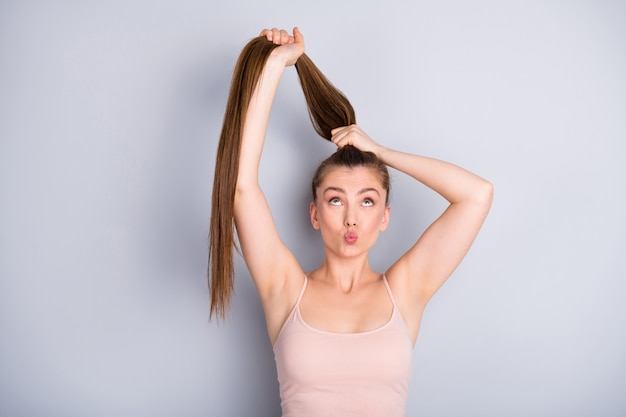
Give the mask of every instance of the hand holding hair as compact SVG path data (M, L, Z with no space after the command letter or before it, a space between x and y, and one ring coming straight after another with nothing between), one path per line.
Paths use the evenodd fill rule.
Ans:
M356 124L354 124L347 126L343 126L331 130L332 135L331 140L340 149L347 145L353 146L364 152L372 152L378 156L382 147L371 138Z
M304 37L297 27L294 27L292 37L285 29L279 30L275 28L271 29L264 29L259 36L265 36L266 39L280 46L271 52L273 56L282 57L285 61L285 66L294 65L298 59L304 52Z
M267 40L280 45L290 43L294 43L294 36L290 36L286 30L282 29L273 28L271 29L263 29L260 34L260 36L266 36ZM297 28L294 27L294 33Z

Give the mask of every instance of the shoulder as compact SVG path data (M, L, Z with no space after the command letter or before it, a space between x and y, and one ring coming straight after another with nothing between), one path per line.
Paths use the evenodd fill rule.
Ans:
M407 268L402 268L402 264L395 263L389 270L385 272L385 277L397 307L409 329L415 342L420 325L423 312L429 300L423 295L425 292L419 290L420 278L410 276Z
M284 323L295 306L306 283L306 277L305 273L300 267L290 272L284 281L283 286L274 288L274 290L261 299L265 315L267 328L270 339L273 345Z

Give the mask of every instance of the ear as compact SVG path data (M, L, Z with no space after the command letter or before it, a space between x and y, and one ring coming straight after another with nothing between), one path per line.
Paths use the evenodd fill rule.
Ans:
M310 217L311 223L314 229L319 230L320 228L318 218L318 212L316 207L315 202L311 202L310 205Z
M389 224L390 214L391 207L388 204L385 209L381 223L379 229L383 233L387 228Z

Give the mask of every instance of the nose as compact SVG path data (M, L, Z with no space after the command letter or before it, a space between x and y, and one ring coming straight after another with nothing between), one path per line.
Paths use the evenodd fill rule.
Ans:
M345 223L347 227L352 227L356 226L357 222L356 221L356 215L353 211L353 210L348 209L346 213Z

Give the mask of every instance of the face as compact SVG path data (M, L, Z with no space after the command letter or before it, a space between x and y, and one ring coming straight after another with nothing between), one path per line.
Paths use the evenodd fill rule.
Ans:
M386 202L386 194L377 171L373 168L359 167L350 168L346 167L333 167L328 170L318 188L316 201L311 204L310 209L311 221L314 228L320 230L327 250L337 255L346 256L354 256L367 253L376 241L379 233L387 228L390 209Z

